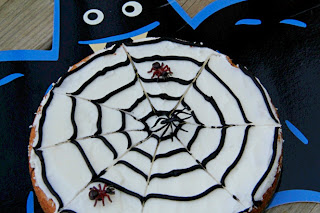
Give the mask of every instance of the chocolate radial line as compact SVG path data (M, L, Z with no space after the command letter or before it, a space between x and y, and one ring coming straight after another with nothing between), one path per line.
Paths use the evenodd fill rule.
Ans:
M177 108L182 101L189 90L191 86L192 86L199 76L204 68L205 68L206 64L209 62L210 58L212 55L213 54L209 55L203 63L203 64L197 73L197 74L187 88L186 91L185 91L180 99L173 109L171 111L169 115L169 118L172 114Z
M143 92L145 95L151 107L153 112L156 113L156 111L151 102L149 96L145 90L143 86L139 75L136 67L131 57L131 56L124 46L122 46L127 55L127 57L128 57L131 64L132 65L138 80L143 91Z

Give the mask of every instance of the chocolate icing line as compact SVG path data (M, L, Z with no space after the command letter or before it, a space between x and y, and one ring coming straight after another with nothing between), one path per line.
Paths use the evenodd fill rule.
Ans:
M201 126L198 126L193 136L189 142L188 141L187 150L190 151L191 149L191 147L195 141L198 136L199 133L202 128L205 128Z
M179 149L172 150L166 153L161 154L157 154L155 157L155 160L163 158L167 158L177 154L180 153L185 152L189 152L184 148L177 148Z
M74 140L69 141L71 142L71 144L75 145L79 151L86 164L92 175L92 179L96 178L97 176L97 175L95 171L90 162L90 161L86 155L80 144L76 141Z
M205 100L206 101L210 103L211 105L215 110L218 115L220 122L223 126L226 126L225 120L223 115L220 109L215 101L212 96L210 97L205 94L197 87L196 82L193 85L193 86L198 93L202 95Z
M73 74L74 73L78 71L89 64L97 58L101 57L102 56L111 55L115 53L116 51L120 46L121 45L116 44L112 49L108 50L105 51L96 55L95 55L85 62L78 67L64 74L58 81L55 85L55 87L59 87L62 83L68 76Z
M254 197L257 191L260 187L261 185L269 174L275 162L277 153L277 147L278 143L279 131L280 127L276 127L275 129L273 145L273 153L271 159L271 160L267 169L257 184L253 190L251 196L252 194L252 200L255 206L256 204L256 206L260 203L254 199Z
M205 70L213 76L214 76L215 79L227 89L227 90L236 101L241 113L243 118L246 123L252 123L252 122L248 120L246 116L240 101L238 98L233 92L227 85L226 83L222 81L223 80L219 78L210 68L208 64L205 66Z
M118 132L124 134L127 139L128 143L127 148L128 150L132 145L132 141L130 135L125 131L121 132Z
M117 130L117 132L121 132L125 130L126 124L126 113L125 113L121 111L120 110L121 115L122 123L121 127Z
M180 100L181 97L176 97L170 96L164 93L156 94L152 94L148 93L148 96L151 98L159 98L163 100L167 100L174 101Z
M159 43L164 41L168 41L179 44L192 46L199 47L204 47L203 45L196 43L194 43L187 41L179 39L172 38L166 37L161 37L154 39L150 40L135 42L125 42L124 44L127 46L139 46L153 44Z
M141 149L134 147L129 151L135 151L141 154L146 157L151 161L149 162L152 162L153 156Z
M66 210L62 210L61 213L77 213L73 211L68 209L64 209Z
M140 76L141 81L145 83L159 83L174 82L178 83L182 85L187 85L191 84L192 80L186 81L178 78L170 77L166 79L161 78L157 79L159 78L153 78L147 79Z
M231 172L233 168L234 169L240 160L242 156L246 146L247 142L249 129L253 126L250 125L246 127L244 136L241 148L236 158L232 164L227 168L221 179L221 181L220 181L223 186L225 186L225 180L230 172Z
M53 188L49 182L46 175L46 168L42 152L41 150L34 150L35 153L38 157L41 163L41 171L42 179L44 183L50 192L57 200L59 205L58 210L59 210L64 207L62 206L64 205L63 202L60 197L57 193Z
M43 135L43 125L45 121L46 115L46 113L47 109L51 102L53 98L54 94L51 89L51 91L47 94L49 96L47 101L42 108L42 110L41 117L39 121L38 134L38 141L35 147L33 148L38 149L41 147Z
M123 111L130 112L131 112L141 103L146 99L146 95L144 94L134 102L129 108L125 109L123 109Z
M119 161L114 165L116 165L120 164L124 165L140 175L147 181L148 180L148 176L142 171L136 167L126 161L122 160L121 160Z
M93 179L92 183L97 183L101 182L107 184L109 186L111 186L120 191L127 194L137 198L139 199L142 204L144 200L143 196L142 196L139 194L125 188L109 180L102 178L98 178L94 180Z
M70 138L69 140L73 140L77 138L77 126L75 120L75 115L76 103L76 99L74 97L70 97L72 101L71 117L71 121L73 128L73 134Z
M93 134L96 135L100 135L102 132L102 110L100 105L95 103L92 103L96 106L98 113L97 125L96 123L97 127L97 131Z
M108 149L112 152L114 157L112 158L115 159L118 157L118 153L117 152L111 143L104 137L100 135L96 135L98 136L94 136L91 138L96 138L101 140Z
M90 101L97 103L103 103L110 99L113 96L133 86L134 86L137 81L137 76L135 76L135 77L132 81L125 85L109 93L103 97L98 99L92 100Z
M197 195L193 196L184 197L178 196L167 195L161 194L153 194L155 193L149 194L147 195L144 200L146 201L152 198L163 199L178 201L190 201L198 199L203 197L207 195L216 189L222 188L222 185L218 184L209 188L203 192Z
M269 113L270 117L278 124L279 124L279 121L276 119L274 114L271 108L266 94L260 83L258 81L256 77L243 66L241 65L239 65L240 69L245 74L250 77L258 89L259 89Z
M203 62L200 62L193 58L192 58L185 56L179 56L171 55L167 56L153 55L154 56L149 56L141 58L138 58L132 57L132 59L135 63L139 63L157 61L187 61L191 62L200 67L202 66Z
M141 80L140 76L134 62L133 61L131 56L124 46L123 47L124 51L126 52L127 56L128 57L133 68L139 83L142 89L144 94L145 94L146 98L148 101L153 112L155 112L156 111L150 100L150 99L145 89L144 88L142 83Z
M204 124L200 122L193 110L192 109L191 114L193 119L195 120L196 124L201 125L199 126L204 126ZM184 99L182 99L181 104L185 107L190 111L191 110L190 106L186 103Z
M211 55L206 58L206 59L203 63L196 75L192 80L192 81L188 86L184 93L183 94L181 98L176 105L172 110L169 115L170 117L173 112L177 109L179 105L183 100L185 96L188 92L190 88L196 81L199 76L202 72L206 64L209 62L210 58Z
M212 153L202 160L201 164L205 169L207 164L208 163L212 160L217 156L218 156L218 155L222 149L225 143L226 132L228 127L226 128L222 128L221 131L221 135L219 144L216 150L212 152Z
M155 178L159 178L164 179L174 177L180 176L180 175L194 171L199 169L203 169L202 168L199 164L192 166L188 168L180 169L176 169L169 171L171 172L163 173L156 173L151 175L150 180L150 181Z
M124 67L129 65L130 63L129 59L127 57L126 61L121 62L116 64L115 65L103 68L102 70L97 72L81 85L76 91L69 93L66 94L77 95L78 95L82 93L87 87L88 86L95 80L99 77L100 77L108 73L108 72L116 70L116 69Z

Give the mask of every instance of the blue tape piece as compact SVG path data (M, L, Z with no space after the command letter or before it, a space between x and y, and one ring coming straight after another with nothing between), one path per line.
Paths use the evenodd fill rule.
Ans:
M149 31L155 28L161 24L157 21L156 21L152 23L136 30L123 34L118 35L105 38L93 40L81 41L77 42L80 44L94 44L112 42L127 39L144 33Z
M307 26L307 24L301 21L293 19L285 19L281 21L280 22L280 23L287 24L300 27L306 28Z
M52 83L47 89L45 93L45 95L52 89L53 85Z
M261 20L257 19L242 19L238 21L234 24L237 25L259 25L261 24Z
M274 197L268 207L268 209L273 208L273 207L285 204L299 202L315 202L320 203L320 192L308 190L286 190L288 191L283 191L275 193Z
M30 192L27 199L27 204L26 209L27 211L25 212L30 213L34 213L34 198L33 191L30 191Z
M0 51L0 62L5 61L57 61L59 57L59 53L60 33L60 0L54 0L54 13L53 30L52 49L50 50L12 50Z
M19 73L16 73L9 75L1 79L0 80L0 86L2 86L20 77L24 76L23 74Z
M182 7L178 4L176 0L167 0L168 2L185 21L194 29L195 29L207 18L211 15L220 10L227 7L237 3L243 2L248 0L217 0L211 3L201 10L197 15L192 18L188 15Z
M305 144L308 144L308 139L302 134L300 130L295 127L290 121L286 120L285 121L285 122L290 131L301 141Z

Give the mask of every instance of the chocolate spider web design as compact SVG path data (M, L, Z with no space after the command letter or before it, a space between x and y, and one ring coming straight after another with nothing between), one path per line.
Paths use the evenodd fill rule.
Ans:
M94 100L87 100L90 101L97 106L97 110L99 111L99 105L103 106L102 102L104 102L113 96L126 89L130 88L135 83L141 79L137 73L136 71L136 75L135 79L128 84L113 93L112 92L100 99ZM135 196L137 197L144 202L149 199L152 198L159 197L157 198L168 199L179 199L179 198L173 196L166 197L161 195L157 195L153 194L148 196L144 195L143 197L136 196L134 192L126 190L122 187L120 186L116 186L119 190ZM183 105L187 106L187 105L184 101L184 97L192 85L201 95L200 89L196 87L196 82L197 78L201 73L202 72L198 72L197 76L195 77L189 85L186 91L183 95L179 100L178 104L175 107L171 112L170 115L175 111L180 103ZM137 147L132 147L133 151L135 151L141 154L147 156L150 160L150 156L152 157L152 161L150 171L151 171L153 163L153 161L157 159L156 152L159 145L159 143L158 142L154 155L152 156L148 153L142 152L144 151L138 151ZM149 103L151 106L154 111L154 108L149 98L150 96L156 97L153 95L151 95L146 92L142 86L141 81L140 84L144 92L144 95L140 98L143 99L148 99ZM97 137L101 136L101 120L100 122L98 118L97 127L97 131L95 137ZM81 91L69 94L69 97L71 97L73 103L75 102L76 98L80 98L77 95L81 93ZM176 100L178 98L174 97L171 97L165 94L160 94L159 97L165 99L172 99ZM74 128L74 133L73 135L70 139L71 141L76 140L80 140L78 139L80 138L76 139L76 128ZM214 128L212 127L207 127L202 124L197 122L195 125L199 125L199 128ZM177 151L172 150L174 151L167 155L173 156L172 155L180 153L181 150ZM139 105L140 104L134 104L128 109L126 110L130 111L132 109L133 109ZM100 181L103 182L107 183L111 183L111 182L107 180L103 180L98 178L96 182ZM192 155L190 151L191 143L190 147L185 147L185 151L191 154ZM222 130L227 127L223 121L222 123ZM259 188L257 184L253 193L253 196L257 189ZM189 200L194 198L180 198L180 199L184 200ZM126 113L130 113L125 110L118 110L121 112ZM71 114L71 120L74 120L74 114ZM204 192L203 196L207 194L211 190ZM207 157L207 161L209 160L208 159L213 157L212 155ZM150 182L151 176L151 172L148 177L148 178ZM77 125L73 122L72 121L73 127ZM195 196L194 199L199 198L199 196ZM123 64L127 65L127 60ZM205 165L203 166L201 162L200 165L202 165L205 169ZM94 82L94 78L92 81L92 78L90 81ZM75 104L71 105L75 108ZM93 176L97 176L97 175L93 173ZM132 60L129 62L133 64ZM240 107L240 100L238 103ZM194 160L198 163L197 159ZM147 80L143 81L147 83ZM211 99L205 97L205 99ZM81 153L81 149L78 148ZM263 179L260 183L260 185L263 181ZM76 143L73 142L77 147ZM85 89L80 89L83 91ZM127 154L130 150L126 152ZM99 126L99 122L100 124L100 129ZM85 161L87 162L85 158L84 156ZM223 184L220 186L223 187ZM275 149L274 151L273 153L275 153ZM272 164L269 165L273 165L273 162ZM274 154L272 155L275 156ZM157 157L160 158L162 157ZM89 169L91 172L90 168Z

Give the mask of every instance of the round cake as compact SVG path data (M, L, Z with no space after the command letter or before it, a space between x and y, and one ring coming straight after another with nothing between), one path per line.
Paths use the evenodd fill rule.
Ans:
M130 43L113 46L90 56L72 67L52 88L44 97L36 114L31 133L29 149L29 165L32 182L41 206L46 213L59 212L157 213L196 212L232 213L237 212L261 212L267 205L274 193L281 169L282 143L281 127L276 111L267 92L258 79L244 68L232 63L228 57L205 47L176 39L148 38Z

